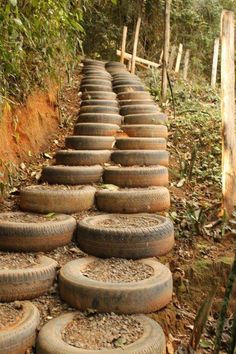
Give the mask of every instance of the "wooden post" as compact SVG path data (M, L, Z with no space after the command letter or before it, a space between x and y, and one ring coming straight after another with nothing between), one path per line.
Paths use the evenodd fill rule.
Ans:
M126 49L127 32L127 26L124 26L123 29L122 41L121 52L120 62L123 63L124 63L124 57Z
M171 48L171 51L169 59L168 68L170 71L173 69L174 62L176 53L176 47L174 44Z
M165 102L166 98L167 90L167 86L168 82L167 77L167 69L169 57L170 37L170 14L171 0L166 0L165 3L165 16L164 43L163 58L162 63L163 61L162 72L162 81L161 94L162 102Z
M135 72L135 61L137 52L137 48L139 36L140 27L141 23L141 17L139 17L137 21L135 33L133 49L132 59L131 68L131 73L134 74Z
M183 77L184 80L187 80L188 71L189 61L190 55L190 51L188 48L185 53L184 62Z
M131 59L129 59L128 62L128 71L131 71Z
M236 200L236 152L235 129L235 79L234 46L234 12L223 9L221 19L221 39L222 43L221 54L221 104L222 126L222 181L223 203L223 207L227 216L231 216Z
M163 48L160 55L159 63L162 63L163 57Z
M177 73L179 72L180 66L182 55L183 49L183 45L180 43L179 45L177 58L176 62L175 71Z
M216 84L217 74L218 59L219 49L219 38L216 38L214 42L213 60L212 67L211 84L211 86L214 88Z

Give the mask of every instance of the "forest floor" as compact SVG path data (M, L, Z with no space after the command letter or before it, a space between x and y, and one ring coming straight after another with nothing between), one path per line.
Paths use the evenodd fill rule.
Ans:
M160 258L161 262L169 265L174 277L174 295L172 303L160 312L149 315L159 322L167 335L167 353L185 353L183 345L189 343L197 311L204 299L209 293L213 285L217 281L218 287L210 315L200 343L200 353L211 353L214 339L217 318L224 294L227 279L234 254L233 237L220 212L221 207L220 162L221 158L219 96L206 86L195 86L179 81L175 81L175 117L170 104L165 107L169 115L169 139L168 146L171 158L170 169L170 188L172 200L172 206L169 214L175 225L176 244L172 252L166 256ZM17 210L18 206L17 202L20 188L26 185L37 184L39 179L42 166L51 163L54 152L64 146L64 139L66 135L71 134L79 106L79 80L77 74L70 83L63 87L58 101L61 118L61 124L58 132L52 140L46 151L32 158L31 162L22 162L18 167L17 173L9 175L9 195L0 206L0 211ZM50 293L32 301L39 307L42 317L41 325L62 312L68 310L68 306L59 299L56 286ZM70 260L84 255L73 242L67 246L52 251L47 254L58 261L59 265L64 264ZM230 329L232 322L232 314L235 308L235 298L230 301L230 309L226 323L223 338L222 353L227 353L230 336ZM76 214L77 220L86 215L95 211ZM150 91L155 95L152 82Z

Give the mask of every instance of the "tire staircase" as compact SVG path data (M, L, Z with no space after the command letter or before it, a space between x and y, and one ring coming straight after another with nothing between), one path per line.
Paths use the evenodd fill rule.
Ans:
M46 252L69 243L74 235L78 246L89 256L71 261L61 268L58 279L60 298L70 306L81 311L92 309L99 312L123 315L134 315L143 332L139 339L129 344L116 348L97 350L86 350L67 344L62 337L63 330L72 322L76 312L71 312L50 320L41 330L36 340L36 331L40 318L39 311L29 300L48 292L56 278L57 263L48 257L41 255L39 264L31 268L4 271L0 270L0 302L8 302L18 300L23 301L24 316L15 329L9 328L0 333L0 353L24 353L37 342L36 353L44 354L85 353L149 353L162 354L166 352L165 336L160 326L154 321L144 315L158 310L166 306L172 299L172 276L169 269L157 261L157 257L167 254L174 246L174 231L172 221L163 215L170 208L170 197L168 187L168 169L169 157L166 149L167 129L165 125L166 117L152 99L139 78L129 73L123 64L116 62L104 62L88 59L83 61L81 88L82 98L80 111L73 135L65 138L65 149L56 152L54 164L43 168L42 173L43 185L31 186L22 189L20 193L20 212L15 213L12 221L12 213L4 213L0 222L0 250L16 252ZM151 270L151 275L141 280L125 282L105 281L88 277L85 270L91 266L95 267L110 257L116 268L122 258L133 265L146 267ZM94 216L87 216L77 223L71 214L91 209L95 205L99 212ZM30 211L41 222L26 222L24 218ZM52 220L41 220L43 213L56 213Z

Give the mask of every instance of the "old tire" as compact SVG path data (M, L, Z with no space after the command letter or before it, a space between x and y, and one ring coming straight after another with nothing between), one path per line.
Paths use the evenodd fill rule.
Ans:
M159 324L153 320L143 315L136 315L138 322L140 322L144 329L143 334L140 339L133 343L120 349L88 350L77 348L66 343L62 338L61 334L66 326L73 320L76 313L67 313L55 318L44 325L39 334L37 342L37 348L36 353L39 354L109 354L124 354L122 353L131 354L166 354L166 349L165 336Z
M94 257L87 257L82 259L71 261L61 268L59 278L59 291L62 299L71 306L82 310L91 309L95 309L101 312L113 312L121 314L150 313L162 308L170 302L172 297L172 276L170 270L153 258L143 259L139 261L152 267L154 271L153 276L144 280L128 283L120 283L104 282L88 278L82 274L82 270L90 263L98 259Z
M56 276L57 262L50 258L45 256L40 256L40 263L32 267L21 269L0 269L0 302L9 302L19 300L27 300L39 297L48 291L49 291L52 286Z
M113 92L112 89L112 87L101 85L97 85L87 84L85 85L81 85L80 87L80 91L84 93L85 92L95 91L108 92Z
M111 160L117 164L119 164L123 166L136 166L134 165L143 166L148 166L155 165L168 166L169 164L169 155L168 151L164 150L116 150L112 152L111 156Z
M166 139L162 138L158 138L142 137L143 138L137 137L131 137L125 138L127 137L116 138L116 147L121 150L165 150L167 146L166 143Z
M26 354L27 350L32 348L35 344L37 330L40 320L40 316L39 311L36 306L29 302L26 301L22 303L23 311L23 315L21 319L12 326L4 329L5 330L0 331L0 354Z
M97 78L99 79L88 77L87 76L85 77L81 80L81 85L102 85L108 87L112 87L111 79L109 77L107 78Z
M96 194L96 205L97 209L104 212L117 213L155 213L159 212L168 211L170 207L170 197L169 190L165 187L153 187L151 188L139 188L135 189L129 188L130 189L109 190L105 189L103 190L99 190Z
M96 164L102 165L110 161L111 151L107 150L58 150L55 156L56 162L56 164L60 165L75 166L85 166L98 165Z
M126 116L127 115L139 113L139 114L144 113L157 113L159 109L154 103L151 105L145 105L139 104L141 105L136 104L123 106L120 108L120 113L122 116Z
M136 124L132 125L123 125L121 128L128 136L133 137L150 137L167 138L168 136L168 131L166 126L164 125L159 125L143 124L141 125Z
M119 109L118 107L106 106L82 106L80 109L80 114L85 113L106 113L117 114L119 113Z
M153 214L104 214L95 216L87 217L82 220L78 223L77 234L77 241L80 249L86 253L98 257L105 258L109 258L113 257L117 258L136 259L152 257L157 257L165 255L174 247L174 230L173 223L167 218ZM124 225L119 227L103 227L102 222L111 221L118 217L124 217ZM135 225L137 218L139 221L143 218L147 223L150 219L151 226L142 226L136 227ZM126 225L125 221L127 217L133 221L133 226Z
M150 96L149 92L120 92L117 97L119 101L124 100L136 100L151 99L151 94Z
M124 123L127 124L157 124L157 125L166 123L167 119L167 117L164 113L158 112L156 113L152 113L134 114L126 115L124 119Z
M57 165L53 166L48 166L43 168L42 173L42 180L50 184L77 185L96 183L100 182L103 172L103 167L99 165L89 166L66 166Z
M133 99L119 100L119 104L122 108L122 106L135 105L154 105L154 101L150 98L148 99Z
M16 212L14 214L16 221L3 220L0 224L0 249L6 251L13 251L36 252L49 251L58 247L68 244L71 240L77 224L75 219L72 216L60 214L56 214L56 220L45 219L44 223L35 221L35 223L23 222L17 222L17 215L22 215L26 213ZM4 215L10 215L14 213L4 213Z
M112 92L107 92L93 91L89 91L91 92L86 92L82 93L82 100L90 100L94 99L101 100L115 100L116 98L116 94Z
M168 169L163 166L139 167L124 167L112 166L104 169L103 179L105 183L112 184L116 185L120 187L139 187L160 186L168 186Z
M119 126L114 124L96 123L79 123L75 125L74 129L74 133L75 135L86 136L114 136L118 130L120 130Z
M69 148L79 150L110 150L112 149L115 142L115 138L111 136L67 136L65 140L65 144L67 148Z
M47 188L43 189L39 186L32 186L21 189L20 194L20 208L25 211L30 211L38 213L48 213L52 212L69 214L81 212L82 211L91 209L93 207L94 203L96 188L89 186L82 186L77 189L61 189L59 185L57 189L53 189Z
M113 88L114 92L118 94L122 92L130 92L141 91L145 91L145 87L141 84L139 85L119 85Z
M120 125L122 120L122 117L118 114L99 113L84 113L80 115L77 122L80 123L102 123L115 124Z
M81 107L86 106L105 106L118 107L118 103L117 100L113 100L99 99L86 99L81 102Z

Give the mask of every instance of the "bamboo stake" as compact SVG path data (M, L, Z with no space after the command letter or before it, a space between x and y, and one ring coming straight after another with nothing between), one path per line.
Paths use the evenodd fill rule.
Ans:
M168 68L170 70L170 72L173 68L175 57L176 51L176 47L174 44L171 48L171 51L169 59Z
M121 52L120 62L123 63L124 63L124 57L126 49L127 32L127 28L128 30L127 26L124 26L123 29L122 41Z
M184 80L187 80L188 71L189 61L190 55L190 51L188 48L185 53L184 62L183 77Z
M213 60L212 67L211 84L212 87L215 88L217 76L218 57L219 53L219 38L216 38L214 42Z
M146 59L141 58L137 56L136 57L136 63L139 62L148 66L159 68L161 65L161 64L150 61ZM132 54L128 53L126 53L125 52L124 57L127 60L131 60L132 58ZM116 53L119 57L121 55L121 51L119 50L117 50Z
M163 52L164 54L163 50L163 48L160 55L159 63L162 63L163 57Z
M223 207L227 217L231 215L233 210L236 199L236 152L235 129L235 75L234 52L234 12L223 9L221 19L221 39L222 43L221 54L221 104L222 126L222 183L223 203Z
M139 17L137 21L135 33L133 49L132 59L131 68L131 73L134 74L135 72L135 62L136 58L137 50L139 35L140 28L141 22L141 17Z
M163 103L166 99L167 89L168 80L167 79L167 68L169 57L170 37L170 14L171 0L166 0L165 3L165 18L164 47L163 53L162 80L161 95Z
M176 62L175 71L177 73L179 72L180 66L182 55L183 50L183 46L180 42L179 46L177 58Z

